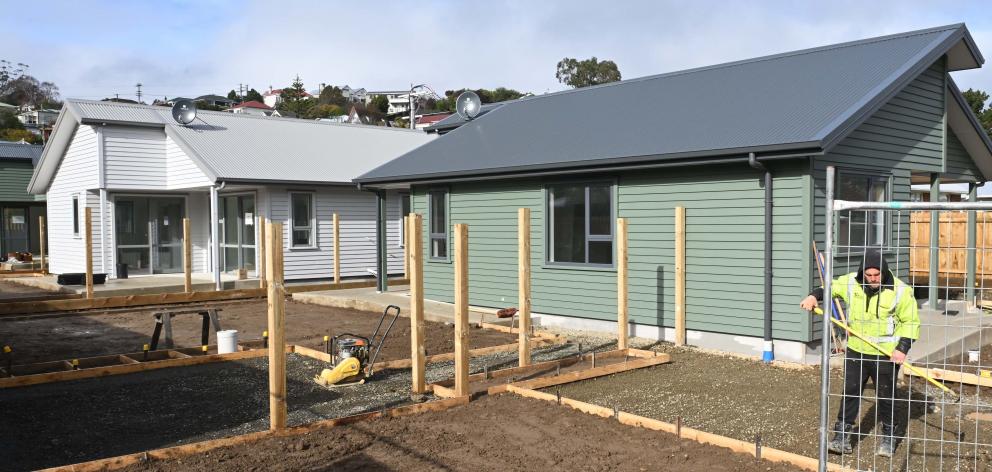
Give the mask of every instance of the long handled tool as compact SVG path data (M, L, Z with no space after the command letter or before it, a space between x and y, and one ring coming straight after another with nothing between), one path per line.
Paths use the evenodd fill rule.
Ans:
M873 348L885 355L891 357L892 352L883 348L865 336L854 330L844 323L830 316L825 317L831 320L835 325L845 330L850 335L857 337ZM907 361L903 361L902 365L909 370L918 376L924 378L932 384L944 391L956 397L957 395L953 390L929 376L926 371L914 366ZM824 311L818 307L813 310L817 315L823 315Z

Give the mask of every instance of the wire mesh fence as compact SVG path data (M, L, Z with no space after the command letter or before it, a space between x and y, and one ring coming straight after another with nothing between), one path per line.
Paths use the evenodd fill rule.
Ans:
M825 343L822 377L820 436L820 469L826 470L827 461L856 470L887 471L922 471L927 470L992 471L992 314L986 307L992 307L992 211L992 204L971 203L947 204L833 201L832 188L828 188L826 252L823 265L825 292L819 306L828 308L822 332Z

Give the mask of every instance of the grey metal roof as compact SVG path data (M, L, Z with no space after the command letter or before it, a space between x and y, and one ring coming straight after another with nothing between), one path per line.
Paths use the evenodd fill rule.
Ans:
M31 160L34 164L42 156L43 146L6 141L0 141L0 159L16 159Z
M65 101L64 108L29 188L34 193L43 193L50 182L78 124L143 126L161 128L198 164L208 177L216 181L324 183L349 183L360 174L435 138L421 131L358 125L340 124L199 110L196 121L186 127L172 120L170 107L162 107L70 99Z
M384 183L531 172L574 169L759 152L778 152L827 150L943 54L948 54L950 71L978 67L984 61L963 23L805 50L520 99L509 102L433 141L355 179L362 184Z
M466 122L459 114L455 113L450 116L430 126L424 128L424 130L429 132L436 131L440 134L444 134L447 132L460 126ZM495 109L500 107L509 102L497 102L482 105L476 119Z

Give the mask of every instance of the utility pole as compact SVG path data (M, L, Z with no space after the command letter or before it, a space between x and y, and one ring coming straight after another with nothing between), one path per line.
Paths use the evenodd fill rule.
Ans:
M136 94L138 103L141 103L141 98L142 94L141 89L142 85L140 82L136 84L137 91Z
M411 83L409 98L410 114L410 129L415 129L415 113L414 90L415 86Z

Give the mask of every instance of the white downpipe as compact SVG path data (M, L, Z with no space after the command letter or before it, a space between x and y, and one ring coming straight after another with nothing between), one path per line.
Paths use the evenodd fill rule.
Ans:
M107 251L106 227L109 221L110 221L107 209L107 191L104 187L99 190L99 197L100 211L99 215L100 221L99 233L100 237L100 246L102 254L101 261L101 272L105 274L108 273L108 266L107 261L108 257L113 257L114 250ZM109 267L115 267L112 263ZM116 278L116 270L114 274Z
M211 224L210 231L210 238L211 264L213 272L216 290L222 290L220 263L219 244L218 226L219 228L219 215L218 186L210 186L210 220Z

